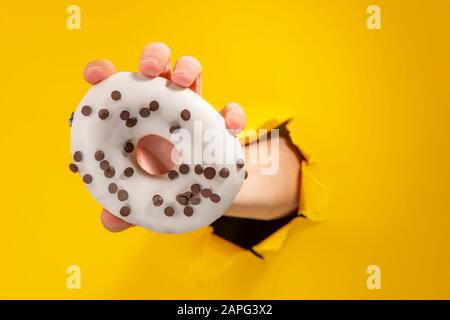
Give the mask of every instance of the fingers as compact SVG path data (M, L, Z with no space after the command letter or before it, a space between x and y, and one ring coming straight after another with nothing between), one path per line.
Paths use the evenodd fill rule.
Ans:
M101 221L104 227L108 230L112 232L118 232L123 231L134 225L128 223L121 219L113 215L108 211L104 208L101 214Z
M146 76L151 77L161 76L166 78L170 78L170 61L171 53L170 49L166 44L159 42L154 42L147 45L144 49L140 59L139 68L142 74Z
M226 126L228 129L232 130L236 133L240 132L245 126L246 120L246 118L245 113L243 109L239 104L235 103L229 103L221 110L220 114L224 117Z
M85 68L83 74L84 79L91 84L95 84L105 79L116 72L114 65L108 60L99 60L88 63Z
M189 56L185 56L179 59L176 63L172 74L170 68L171 53L170 48L165 44L161 42L154 42L147 45L144 49L140 59L139 68L142 74L148 77L153 77L160 76L171 80L176 84L182 87L189 88L199 94L201 93L201 63L196 59Z
M189 56L182 56L176 63L173 72L171 76L171 80L176 84L182 87L190 88L190 89L199 94L201 94L201 75L202 67L200 63L196 58Z

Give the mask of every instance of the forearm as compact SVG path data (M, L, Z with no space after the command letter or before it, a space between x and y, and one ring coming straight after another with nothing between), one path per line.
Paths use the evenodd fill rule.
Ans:
M278 170L271 175L262 175L261 173L264 166L259 163L254 164L248 163L246 167L248 174L248 178L244 183L237 197L225 215L237 217L267 220L281 217L291 212L297 208L300 190L301 158L286 138L274 138L279 140L279 163ZM259 147L256 142L245 147L246 159L248 159L252 149Z

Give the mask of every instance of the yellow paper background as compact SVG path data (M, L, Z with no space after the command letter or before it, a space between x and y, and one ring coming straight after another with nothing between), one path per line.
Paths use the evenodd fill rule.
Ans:
M450 5L448 1L285 1L75 1L81 8L81 30L67 30L66 25L68 1L4 2L0 6L1 66L1 159L0 298L301 298L450 298L450 218L449 189L450 185L449 22ZM240 255L230 269L207 287L195 287L189 275L190 267L200 256L206 230L177 236L156 234L137 228L116 235L105 231L99 221L100 208L90 196L78 177L70 173L67 166L70 161L68 117L89 86L82 79L82 69L89 60L110 58L120 70L136 70L141 48L150 41L165 41L172 47L174 57L193 54L202 62L204 69L204 97L218 108L230 100L239 102L246 108L249 127L256 127L269 118L297 116L296 134L306 138L315 155L324 165L321 180L327 188L329 201L325 211L328 220L320 224L299 220L294 223L281 250L262 262L245 253ZM382 9L382 29L371 31L366 28L366 7L374 2ZM81 266L82 290L66 289L66 267L73 264ZM380 265L382 274L382 290L368 290L366 268L372 264Z

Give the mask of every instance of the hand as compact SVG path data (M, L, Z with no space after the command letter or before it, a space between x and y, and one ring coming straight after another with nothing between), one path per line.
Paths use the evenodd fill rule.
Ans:
M201 65L199 61L193 57L187 56L181 57L175 64L173 71L171 69L171 54L170 49L166 44L155 42L147 45L144 49L140 59L139 66L140 72L147 77L151 77L160 76L169 79L181 87L189 88L199 94L201 94ZM114 65L109 60L99 60L89 63L84 70L84 79L91 84L95 84L102 81L116 72ZM244 128L246 119L243 109L237 103L228 103L220 112L225 120L226 127L237 132ZM106 229L113 232L123 231L132 225L113 215L104 208L101 214L101 220ZM138 147L136 152L139 152Z

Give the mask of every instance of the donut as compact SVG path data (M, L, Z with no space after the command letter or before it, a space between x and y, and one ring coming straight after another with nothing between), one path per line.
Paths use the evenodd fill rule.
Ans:
M237 195L247 175L244 165L244 156L241 145L233 133L226 129L224 119L208 102L191 90L179 87L169 80L160 77L148 78L138 73L123 72L112 75L89 89L69 119L72 161L69 165L70 172L77 173L95 200L114 215L130 223L159 233L182 233L192 231L208 225L223 215ZM178 156L169 172L162 174L150 174L140 166L136 158L136 146L141 138L154 135L170 141L174 145L173 152ZM201 141L180 149L181 132ZM220 139L206 141L207 132L214 132ZM195 158L193 154L203 156ZM213 156L204 157L205 153ZM199 126L202 130L199 136Z

